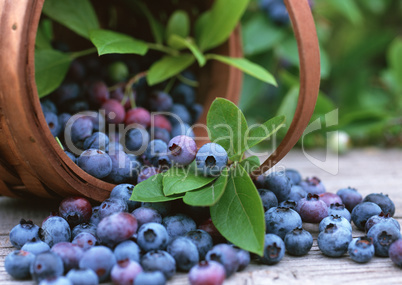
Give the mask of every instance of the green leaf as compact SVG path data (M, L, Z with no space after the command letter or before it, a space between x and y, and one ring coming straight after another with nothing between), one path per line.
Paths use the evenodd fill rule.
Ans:
M227 185L224 193L220 200L213 206L210 209L212 221L220 233L229 241L243 249L257 254L261 256L263 254L265 230L264 211L260 197L256 188L250 177L241 165L238 165L230 170Z
M199 49L191 38L186 38L186 39L176 35L172 35L169 39L169 45L173 47L185 47L189 49L193 54L201 67L205 65L206 61L205 57Z
M273 47L281 42L284 38L286 34L284 29L278 29L266 16L264 12L260 12L252 17L242 27L242 38L244 54L247 56L253 55L268 51Z
M248 136L246 146L246 150L249 149L263 141L269 137L273 134L277 132L280 128L284 127L285 117L286 116L279 116L272 118L264 123L263 124L259 124L255 127L251 126L248 130Z
M207 117L207 126L210 133L210 138L212 142L220 144L228 153L229 158L234 159L240 159L245 148L245 135L248 127L244 116L240 109L233 103L227 99L217 98L211 105Z
M351 23L356 24L360 24L363 20L364 19L360 10L355 1L346 1L332 0L328 0L328 1L332 6L334 9L338 10L338 12L344 15Z
M395 79L396 79L396 82L399 82L399 85L402 90L402 38L396 38L391 44L387 54L388 65L390 66Z
M166 31L166 40L170 40L169 39L172 35L176 35L182 38L186 38L189 34L190 30L190 21L188 15L185 11L181 10L176 10L171 16L168 21Z
M260 167L260 159L256 156L251 156L245 159L238 163L247 171L245 172L250 173L254 171Z
M72 60L70 56L66 54L59 51L48 49L41 50L35 50L35 76L38 93L40 98L48 94L57 89L64 79L66 75Z
M148 51L148 47L146 43L140 40L135 39L127 35L108 30L94 30L90 32L90 39L97 49L99 55L109 54L113 53L126 54L135 54L144 55Z
M52 49L51 41L53 36L52 25L52 24L51 20L47 19L43 19L40 23L37 30L35 46L39 49Z
M156 43L158 44L162 44L163 42L163 38L165 31L165 29L163 25L158 21L155 18L149 10L147 6L141 2L139 1L131 2L133 1L128 1L129 6L132 3L138 7L141 11L142 13L147 19L151 28L152 33Z
M89 32L94 29L99 29L99 25L97 17L93 8L89 0L70 0L66 1L54 0L46 0L43 7L43 13L53 20L67 27L85 38L89 38Z
M271 73L270 73L262 67L244 58L233 58L219 55L215 54L207 54L206 57L208 59L214 59L229 65L233 66L250 75L261 80L261 81L277 86L276 80Z
M221 174L219 178L211 184L194 191L187 192L183 198L183 201L187 204L193 206L211 206L217 203L223 194L228 180L228 169L224 169Z
M173 76L178 74L193 64L195 60L194 56L190 54L183 54L178 56L166 56L152 64L150 68L147 76L147 80L149 85L154 85L163 81Z
M215 0L208 14L204 14L196 21L196 41L201 50L207 50L216 47L226 41L238 23L245 10L247 7L249 0Z
M132 195L130 199L135 201L142 202L160 202L169 201L181 198L183 195L176 195L168 197L165 197L163 193L163 174L157 174L138 184L134 187Z
M211 182L217 178L215 177L206 177L201 175L197 175L195 164L194 162L190 167L185 168L177 167L173 167L164 173L163 182L163 191L165 196L183 193L203 187Z

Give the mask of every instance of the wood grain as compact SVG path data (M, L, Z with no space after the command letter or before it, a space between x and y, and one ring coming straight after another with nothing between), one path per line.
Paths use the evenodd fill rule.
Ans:
M314 238L314 245L308 255L301 257L291 257L286 254L281 262L273 266L260 265L254 262L243 272L237 273L232 277L225 281L224 285L236 285L240 284L251 285L282 284L401 284L401 269L395 266L389 258L374 257L368 264L358 264L354 262L346 255L340 258L329 258L322 255L317 246L316 239L318 232L318 225L304 224L304 228L310 231ZM301 172L304 177L316 175L321 179L329 192L334 192L343 187L352 186L357 188L363 195L382 192L388 194L397 207L395 217L401 224L402 220L402 191L400 170L402 165L402 150L361 149L355 150L344 156L339 157L339 171L335 176L316 166L300 151L293 151L284 158L275 168L278 169L287 167L297 169ZM29 200L22 200L0 197L0 285L15 285L19 284L34 285L32 281L14 281L4 270L4 257L13 250L8 239L8 233L21 218L29 218L39 225L44 218L53 210L57 210L57 204L51 201ZM173 285L189 285L186 274L181 273L176 275L168 284ZM322 151L308 151L309 155L322 159L326 154ZM354 228L353 233L354 237L365 235ZM334 163L334 156L329 159Z

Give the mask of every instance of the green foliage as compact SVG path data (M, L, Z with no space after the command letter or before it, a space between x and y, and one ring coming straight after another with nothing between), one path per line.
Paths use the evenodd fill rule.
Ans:
M173 76L178 74L190 66L195 61L194 57L189 54L184 54L177 56L166 56L154 63L152 65L149 70L147 78L148 84L153 85L159 83Z
M169 201L181 198L181 195L173 195L168 197L164 195L163 188L163 174L158 174L153 176L146 180L140 183L135 186L135 190L132 194L131 200L142 202L162 202Z
M167 24L166 35L166 40L169 40L169 38L173 35L175 35L181 37L181 38L185 38L189 36L190 28L190 21L189 17L185 11L179 10L173 13L170 18ZM172 47L177 48L181 48L184 46L179 46L171 45ZM168 42L169 45L169 41Z

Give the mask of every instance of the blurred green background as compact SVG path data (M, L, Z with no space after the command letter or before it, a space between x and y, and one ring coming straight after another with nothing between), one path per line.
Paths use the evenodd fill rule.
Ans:
M325 114L338 108L339 114L339 124L330 128L346 132L354 146L368 145L402 147L402 1L388 0L312 0L311 6L317 29L321 52L321 81L320 92L313 119L321 118L325 126ZM278 89L245 75L240 105L250 123L262 122L276 115L285 114L289 126L297 103L299 78L297 45L290 24L282 14L282 10L274 5L284 5L282 0L252 0L247 11L242 20L242 32L245 57L265 67L274 74L279 84ZM327 127L305 136L304 146L311 147L325 146ZM286 129L282 129L281 135L286 134Z

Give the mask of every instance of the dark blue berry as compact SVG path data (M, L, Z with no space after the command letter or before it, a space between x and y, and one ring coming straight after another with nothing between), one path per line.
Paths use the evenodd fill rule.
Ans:
M313 239L312 235L301 227L298 227L287 233L284 240L286 249L289 254L297 256L302 256L307 254L310 250L313 244Z
M215 261L211 260L209 261L202 261L191 269L188 275L189 279L191 285L203 285L207 284L216 285L220 285L224 282L226 275L225 269L223 265Z
M283 257L285 252L285 245L283 240L278 236L274 234L267 234L265 235L264 244L264 252L262 257L260 257L260 261L264 264L271 265L278 263Z
M91 119L87 117L83 116L76 115L71 118L68 122L66 126L65 133L65 139L67 142L71 139L72 144L77 147L79 148L83 148L84 143L85 139L91 136L93 131L93 123Z
M51 100L47 99L42 101L41 100L41 105L43 112L51 112L55 114L59 113L58 112L58 110L55 104Z
M197 168L200 173L205 176L214 176L219 175L222 171L227 165L228 161L228 155L224 148L218 144L214 143L207 143L201 147L198 151L196 155L196 160Z
M351 259L356 262L361 263L365 263L371 260L371 259L374 255L375 250L374 247L372 238L364 237L357 237L359 238L354 238L350 243L348 247L348 252Z
M264 208L266 211L273 207L277 207L278 205L278 200L276 196L272 191L265 189L258 189L259 194L261 198Z
M164 217L163 220L163 225L165 226L167 231L170 238L174 238L178 236L182 236L186 234L187 232L192 231L196 229L196 224L193 219L192 220L189 216L182 214L176 214L176 215Z
M394 225L400 230L400 226L398 221L393 218L388 215L390 214L384 214L382 211L379 215L375 215L369 218L366 223L365 225L365 229L366 233L368 232L370 228L376 224L381 223L390 223Z
M311 178L307 178L307 179L300 182L300 185L307 193L316 194L318 195L323 193L327 191L326 190L320 179L317 178L317 177L313 177Z
M194 139L195 135L192 128L189 124L183 123L181 124L177 124L172 126L171 136L174 137L182 135L185 135L190 137Z
M94 149L90 149L84 151L79 157L77 161L78 166L84 170L84 171L93 176L100 179L106 177L111 173L112 169L112 161L109 155L101 150Z
M113 153L109 152L110 157L112 162L112 168L110 174L104 179L114 184L119 184L133 181L137 178L136 174L136 170L131 168L132 164L130 158L125 152L121 151L114 151Z
M88 268L93 270L97 275L99 279L99 282L104 282L109 278L111 269L116 263L116 259L112 251L108 248L104 246L95 246L86 251L81 259L78 266L82 269Z
M167 252L175 259L176 263L177 270L187 272L195 265L199 262L199 255L198 250L196 246L192 241L192 240L186 237L177 237L171 241L167 247Z
M271 191L275 194L278 199L278 202L284 201L288 198L291 188L292 185L289 179L285 174L284 172L273 172L266 176L264 180L264 189L267 189Z
M30 220L26 221L25 219L21 219L19 224L14 227L13 228L10 232L9 237L11 243L15 248L20 249L21 249L24 244L32 240L33 239L39 240L39 227L36 225Z
M302 178L300 173L296 170L294 169L286 169L285 171L285 175L289 178L292 184L293 185L297 185L301 182Z
M184 105L188 107L191 107L195 102L195 92L194 88L182 83L179 83L172 91L172 97L175 103L183 104Z
M173 208L174 206L173 201L169 201L165 202L146 202L142 203L142 206L152 208L158 211L162 216L163 217L165 217L169 215L173 212Z
M180 124L184 123L186 124L190 124L192 123L192 119L190 114L188 110L184 105L180 104L173 104L170 111L170 116L167 118L171 121L172 125Z
M334 224L330 224L322 231L321 231L317 238L318 246L323 254L330 257L339 257L346 253L348 249L348 246L352 239L352 234L349 230L342 227L338 227L338 226Z
M281 207L285 208L289 208L296 211L297 207L297 202L296 202L292 200L286 200L281 202L280 202L278 206Z
M226 277L228 277L235 273L238 269L240 264L237 255L236 249L231 246L227 244L217 244L207 253L206 258L207 261L215 261L220 263L224 266L226 274Z
M150 136L150 137L152 140L156 140L156 139L164 141L167 145L168 144L171 138L170 132L164 128L154 127L149 130Z
M144 271L159 271L163 273L166 279L170 279L176 272L176 265L175 260L170 254L165 251L159 250L151 251L145 254L141 259L141 265Z
M391 223L378 223L371 227L367 233L367 237L372 238L375 250L375 255L380 256L389 257L389 249L391 244L395 241L402 238L401 234L398 228Z
M61 126L59 122L58 116L54 113L53 112L45 111L44 113L45 119L50 130L53 136L55 137L59 135L61 130Z
M96 234L97 225L95 225L91 223L82 223L76 226L72 229L72 239L73 239L79 234L85 232L89 233L95 236Z
M43 280L47 278L62 276L64 271L63 261L58 255L50 251L39 254L36 256L34 261L31 263L30 272L33 279L38 283Z
M77 163L77 157L76 159L75 155L68 151L65 151L65 154L75 163Z
M281 207L274 207L265 212L265 216L266 232L275 234L284 239L287 233L295 228L302 226L302 220L299 214L295 211L289 208Z
M126 132L125 137L125 146L130 153L134 153L136 155L140 154L144 152L150 140L150 137L148 133L145 129L141 128L131 128Z
M193 124L197 123L201 116L203 112L204 108L201 104L197 104L197 103L189 107L193 122Z
M300 201L301 199L306 198L307 194L307 193L301 186L297 185L292 185L291 188L290 192L288 196L288 200L292 200L296 202Z
M170 159L167 157L168 153L168 149L167 145L164 141L160 140L154 140L150 141L145 152L145 156L148 161L155 167L164 166L169 166L170 164Z
M158 169L155 167L144 167L140 172L138 175L137 182L138 183L139 183L146 180L151 177L159 173Z
M117 245L114 250L114 254L116 258L117 262L122 261L127 259L132 260L138 262L140 262L140 249L138 245L134 242L130 240L129 240L122 242Z
M55 244L61 242L70 242L71 238L71 230L69 225L66 220L61 217L53 216L44 221L42 225L41 236L42 240L48 244L51 248Z
M395 205L393 202L388 196L381 193L374 193L367 195L363 200L363 202L372 202L378 205L382 210L383 214L388 214L392 217L394 215L395 211Z
M196 246L198 250L200 260L204 260L207 253L213 246L213 239L206 231L199 229L196 230L190 231L185 234L185 237L189 238Z
M166 112L170 110L173 106L173 102L172 97L168 94L164 92L160 91L156 91L151 93L148 100L149 108L150 111L162 112Z
M109 141L109 138L105 133L101 132L95 132L90 136L86 138L84 142L83 147L85 150L90 149L97 149L108 152Z
M358 229L363 230L365 229L365 225L368 219L373 216L375 215L379 215L381 213L381 209L378 205L371 202L362 202L354 207L351 214L352 220L355 225Z
M137 238L137 242L141 249L147 252L153 250L157 250L159 249L164 250L169 242L169 236L167 231L165 227L158 223L148 223L143 225L139 228Z
M14 278L19 280L22 279L26 279L30 277L30 268L32 263L34 262L35 256L33 253L22 250L17 250L12 252L7 255L4 261L4 266L8 274Z
M111 192L110 194L110 198L115 198L120 199L126 202L128 206L128 211L131 212L135 210L136 208L140 207L141 203L139 202L130 200L131 196L132 196L132 192L134 188L134 185L130 184L120 184L116 186L115 186Z
M352 212L353 208L362 201L363 197L362 196L356 189L349 187L347 188L343 188L339 190L338 190L336 194L341 197L343 203L347 209L351 212Z

